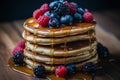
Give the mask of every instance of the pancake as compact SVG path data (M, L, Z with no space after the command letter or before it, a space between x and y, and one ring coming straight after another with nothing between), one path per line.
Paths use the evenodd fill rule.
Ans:
M83 61L92 57L96 54L96 49L92 50L94 51L89 51L85 53L85 52L78 56L77 54L77 56L69 57L64 57L66 58L62 57L58 58L59 57L53 57L41 55L39 55L30 51L25 50L24 52L24 56L28 58L33 60L34 61L41 62L47 64L65 64L74 63L78 62Z
M39 37L34 35L27 31L24 31L23 34L23 38L28 41L32 43L36 43L40 45L53 45L51 44L55 45L53 44L58 44L62 43L75 41L80 40L94 39L93 38L95 39L95 33L93 32L89 34L88 33L80 35L69 36L65 37L56 38L52 38L48 37L48 38L43 37Z
M32 69L39 64L43 65L48 72L54 72L58 65L50 65L42 63L36 62L28 58L25 58L24 60L26 63L28 68ZM83 65L89 62L92 62L96 64L98 61L98 55L97 54L91 58L87 59L87 60L76 63L72 63L75 64L78 70L80 70Z
M42 55L55 56L70 56L81 55L78 53L83 53L85 51L89 51L95 49L96 49L96 45L97 45L96 41L94 41L91 43L90 44L88 40L86 41L78 41L65 44L67 45L62 44L53 46L50 46L36 45L29 42L26 43L26 49L29 50L33 51L34 52L38 53ZM66 45L66 49L65 47Z
M35 35L42 37L62 37L66 36L71 35L84 34L82 33L89 32L91 30L95 30L95 28L96 22L88 23L83 22L81 23L74 24L71 26L66 26L52 29L50 28L46 28L39 25L37 21L33 18L31 18L27 19L24 23L24 25L23 25L25 30L30 32L34 34Z

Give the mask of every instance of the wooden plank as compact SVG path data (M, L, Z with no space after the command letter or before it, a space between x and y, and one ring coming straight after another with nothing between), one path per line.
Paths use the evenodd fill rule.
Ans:
M13 21L12 26L13 24L14 29L20 34L18 35L22 37L22 35L21 35L23 31L23 28L24 20L21 20L17 21Z
M120 34L120 31L119 31L119 25L120 25L120 23L118 21L120 21L120 18L118 18L118 17L120 17L120 15L116 14L115 15L112 13L112 11L104 11L104 12L95 12L93 14L96 20L98 25L99 24L101 27L104 28L106 31L109 31L110 33L113 33L113 35L117 36L120 39L120 35L119 35ZM112 14L114 15L114 16L111 17ZM116 16L115 18L114 16ZM116 17L117 17L117 18Z
M120 49L120 40L117 38L112 34L104 30L103 31L103 27L102 29L100 25L97 25L96 28L96 35L98 42L100 42L109 49L110 53L114 55L120 55L119 53L120 51L119 47Z
M17 41L21 39L18 35L16 31L15 32L10 23L6 23L4 24L0 24L0 46L1 44L0 49L1 49L0 52L0 73L1 71L0 76L0 80L30 80L30 77L17 73L12 70L7 66L8 64L8 62L7 64L8 60L12 55L11 56L11 51L14 47L17 42Z

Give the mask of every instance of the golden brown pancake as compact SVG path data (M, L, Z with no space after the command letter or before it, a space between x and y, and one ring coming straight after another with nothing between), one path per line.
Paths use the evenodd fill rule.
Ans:
M85 53L85 52L80 54L78 57L78 55L69 57L61 57L63 56L59 57L55 57L40 55L35 53L31 51L25 50L24 52L24 56L25 56L30 59L34 60L38 62L41 62L47 64L66 64L78 62L83 61L92 57L96 54L96 49L92 50L94 51L89 51Z
M42 37L61 37L71 35L84 34L82 33L89 32L91 30L95 30L95 28L96 22L88 23L82 23L84 22L80 23L74 24L71 26L66 26L58 28L54 28L52 29L47 27L43 27L39 25L37 21L33 18L30 18L26 20L24 24L24 29L34 34L35 35Z
M28 50L32 50L30 51L36 52L42 55L55 56L71 56L80 55L80 53L85 53L83 52L89 51L95 49L96 49L96 43L97 45L96 41L93 41L91 44L88 40L86 41L77 41L69 43L68 42L65 46L65 44L61 44L52 46L39 45L33 44L29 42L26 43L26 49Z
M60 65L50 65L42 63L37 62L28 58L25 58L24 60L26 63L28 68L32 69L36 67L34 66L37 66L39 64L43 65L48 72L52 72L56 70L54 69L58 68L56 67ZM97 54L91 58L87 59L84 61L76 63L72 63L75 64L79 71L83 65L89 62L92 62L96 64L98 61L98 55Z
M43 37L35 36L36 35L29 33L31 32L25 31L23 33L23 38L28 41L34 43L36 43L40 45L47 45L58 44L62 43L75 41L80 40L86 40L95 38L95 34L94 33L96 32L93 32L89 34L88 33L80 35L69 36L65 37L53 38L49 37L45 38L47 37Z

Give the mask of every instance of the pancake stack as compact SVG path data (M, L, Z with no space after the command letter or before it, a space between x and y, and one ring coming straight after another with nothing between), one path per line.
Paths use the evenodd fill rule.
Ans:
M24 24L24 31L22 35L23 37L26 41L26 45L24 51L24 56L25 56L24 60L27 65L28 68L32 69L39 64L42 64L48 72L53 72L58 67L56 66L71 64L75 64L78 69L81 69L82 65L83 65L89 62L97 63L98 57L96 49L97 41L96 43L95 32L95 28L96 22L87 23L87 22L76 23L70 26L66 26L57 28L53 28L41 27L38 23L34 18L30 18L26 20Z

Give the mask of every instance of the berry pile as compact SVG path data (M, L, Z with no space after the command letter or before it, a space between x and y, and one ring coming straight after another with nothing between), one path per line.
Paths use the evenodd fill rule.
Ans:
M65 0L62 0L58 1L54 1L49 4L44 4L38 9L33 12L33 18L37 20L39 24L43 27L47 27L49 26L51 28L57 28L61 25L71 25L75 22L83 22L81 21L88 22L93 22L93 17L91 13L86 9L83 9L79 7L77 3L73 2L63 1Z
M15 65L20 66L24 65L25 64L24 61L24 57L23 53L25 46L25 41L19 41L15 48L13 49L12 53L13 57L12 57L15 64Z

